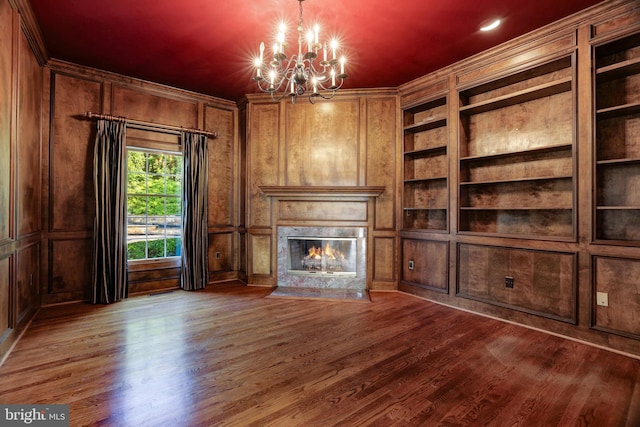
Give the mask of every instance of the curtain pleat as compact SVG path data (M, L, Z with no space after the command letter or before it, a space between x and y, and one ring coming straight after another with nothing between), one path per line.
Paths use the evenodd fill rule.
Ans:
M185 290L193 290L204 289L208 281L208 258L207 211L207 190L208 168L207 145L208 139L206 135L182 131L183 163L182 219L183 223L182 254L181 287Z
M94 237L92 302L106 304L118 301L128 296L127 280L126 221L126 202L125 191L126 187L125 156L125 148L126 126L125 122L106 120L97 120L97 133L94 151L94 176L95 206L96 214L94 222Z

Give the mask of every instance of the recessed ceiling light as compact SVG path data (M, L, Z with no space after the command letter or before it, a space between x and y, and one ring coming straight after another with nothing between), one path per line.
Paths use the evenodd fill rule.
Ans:
M481 27L480 28L481 31L485 32L493 30L499 26L501 22L501 20L500 19L496 19L486 24Z

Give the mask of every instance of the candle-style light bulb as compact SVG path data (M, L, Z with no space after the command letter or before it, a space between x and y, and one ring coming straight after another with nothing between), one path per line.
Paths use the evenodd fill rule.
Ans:
M338 46L338 42L336 39L332 39L331 43L332 55L332 60L335 60L336 58L337 50Z
M343 55L340 59L340 74L343 75L345 74L345 67L346 59Z
M312 52L312 47L314 35L312 31L308 31L307 36L307 52Z

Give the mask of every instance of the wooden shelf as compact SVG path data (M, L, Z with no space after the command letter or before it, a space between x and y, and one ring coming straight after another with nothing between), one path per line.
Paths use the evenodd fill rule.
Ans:
M518 104L572 90L572 77L567 77L560 80L535 86L527 89L518 91L511 94L472 104L460 107L460 113L466 115L477 114L501 108Z
M425 120L419 123L414 124L410 125L404 127L404 133L416 133L425 131L433 129L440 127L446 126L446 118L442 117L433 117L428 120Z
M435 176L437 177L421 178L410 179L406 179L402 182L409 184L416 183L420 183L434 181L445 180L448 178L445 176Z
M447 148L445 144L440 146L436 146L423 149L413 150L404 152L405 157L412 159L423 157L431 156L440 155L446 154Z
M572 179L572 175L567 175L565 176L556 176L534 177L528 177L511 179L507 179L480 181L472 181L460 182L460 186L483 185L502 184L506 184L518 182L536 181L543 180L551 180Z
M596 209L604 211L605 210L609 210L628 211L639 210L640 212L640 205L638 206L596 206Z
M640 73L640 58L635 58L606 66L596 69L596 75L599 82L604 82L613 80L633 74Z
M598 119L602 119L615 117L635 114L640 113L640 102L636 102L630 103L600 109L596 111L597 117Z
M535 206L531 207L460 207L460 210L469 211L569 211L573 209L570 207L563 208L561 207L542 207Z
M595 163L600 166L618 166L618 165L622 166L629 165L640 164L640 158L620 158L622 159L618 159L600 160Z
M405 207L404 206L403 211L435 211L439 210L446 211L448 207Z
M498 153L483 155L461 157L460 162L487 160L521 155L542 153L555 151L566 150L572 148L572 144L568 143L566 144L561 144L544 146L527 149Z

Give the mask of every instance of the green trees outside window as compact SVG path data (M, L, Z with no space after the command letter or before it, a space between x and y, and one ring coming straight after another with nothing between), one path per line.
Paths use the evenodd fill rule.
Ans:
M149 259L180 256L182 235L181 220L182 156L178 153L152 151L129 148L127 152L127 248L128 260Z

